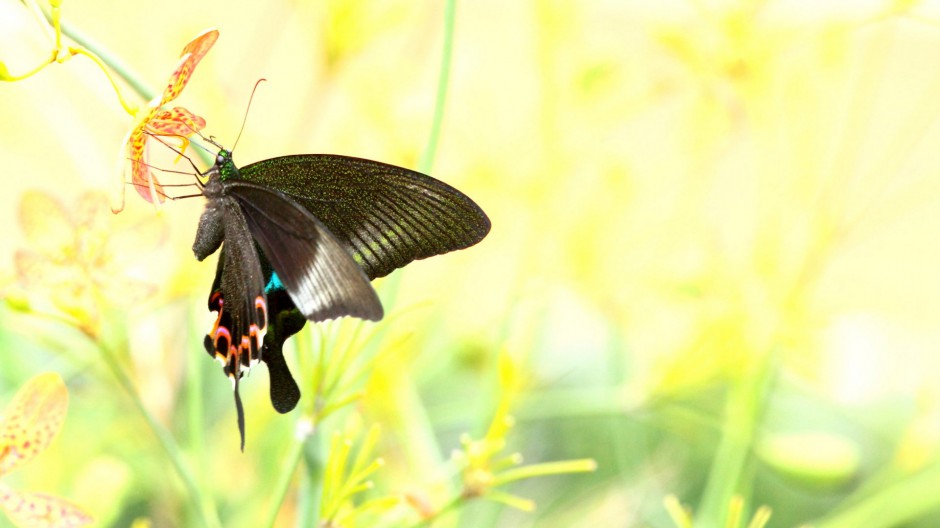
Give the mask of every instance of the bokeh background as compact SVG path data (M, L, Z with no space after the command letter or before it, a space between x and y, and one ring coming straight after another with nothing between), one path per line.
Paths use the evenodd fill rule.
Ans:
M593 473L554 475L513 483L505 490L536 502L532 513L484 499L463 501L433 526L682 527L681 502L697 526L726 526L738 504L745 520L763 505L773 509L767 526L937 526L940 522L940 243L940 67L940 5L914 1L477 1L457 4L452 67L440 140L430 173L471 195L492 218L493 231L478 247L412 264L377 283L390 317L359 332L374 338L352 348L364 367L353 385L364 396L319 424L311 451L323 454L334 430L356 437L374 423L383 426L376 452L386 461L370 494L407 494L411 502L380 518L388 526L413 526L460 490L461 475L450 459L463 434L480 439L504 401L516 423L506 434L507 449L531 463L590 458L598 464ZM199 510L143 416L102 359L103 349L119 358L147 410L165 427L222 526L255 526L267 519L303 409L281 417L268 404L266 372L261 368L241 385L248 418L247 450L240 454L229 383L200 344L213 318L205 308L215 262L196 263L190 249L203 199L180 200L155 210L130 191L125 212L112 216L104 198L119 170L121 140L132 125L100 70L81 56L20 82L0 84L0 158L2 165L0 272L0 406L33 374L61 372L71 392L65 428L48 452L2 479L10 487L65 496L92 512L102 526L200 526ZM443 1L107 2L64 2L64 19L158 90L169 75L184 44L207 27L219 28L220 37L177 102L207 119L207 131L228 147L235 142L255 80L263 77L234 156L238 164L296 152L342 153L415 167L428 146L444 42ZM18 0L0 0L0 58L12 72L23 72L48 57L51 45L42 28ZM308 380L318 353L347 345L357 325L347 322L306 329L287 349L294 373ZM311 462L291 480L276 526L301 526L316 498L317 465ZM171 153L156 164L173 168ZM163 183L192 181L172 174Z

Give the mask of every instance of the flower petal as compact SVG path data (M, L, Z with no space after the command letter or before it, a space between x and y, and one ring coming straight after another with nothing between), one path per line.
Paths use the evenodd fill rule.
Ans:
M212 29L208 29L198 36L194 38L191 42L186 45L181 53L181 57L187 53L193 54L195 58L195 63L198 63L214 44L218 38L219 34L218 30Z
M64 253L52 255L45 253L39 253L28 250L17 250L14 255L14 267L20 282L23 286L30 289L43 287L51 289L56 289L61 285L82 279L73 270L67 271L65 264L69 262L70 257Z
M204 128L206 124L205 120L186 109L181 107L174 107L173 109L160 111L148 122L147 126L150 131L156 134L178 136L185 138Z
M6 474L14 468L31 459L48 447L60 429L66 415L68 396L67 390L60 376L55 373L44 373L33 378L17 392L12 401L7 407L4 418L0 424L0 475Z
M147 135L142 132L135 131L131 136L128 146L128 157L131 163L132 182L139 195L149 202L155 203L152 197L155 193L160 203L164 202L163 190L155 176L151 174L149 166L145 162L145 156Z
M0 487L0 506L16 526L26 528L77 528L93 523L93 518L80 507L64 499L50 495L35 493L21 493L5 487Z
M219 36L219 32L213 29L205 32L197 37L184 47L180 60L174 72L171 76L165 89L161 101L161 105L166 103L176 98L184 88L196 66L213 45Z

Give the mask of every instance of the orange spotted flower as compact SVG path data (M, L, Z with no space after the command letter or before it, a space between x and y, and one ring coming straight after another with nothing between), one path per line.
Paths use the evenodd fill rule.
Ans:
M45 373L31 379L17 392L0 422L0 477L33 458L49 446L59 431L65 418L68 398L67 388L57 373ZM92 517L78 506L58 497L37 493L24 493L13 490L0 483L0 507L15 525L22 528L71 528L85 526L93 521Z
M187 138L205 126L205 120L182 107L175 107L168 110L161 107L177 98L189 80L196 66L214 44L219 34L217 30L207 30L184 47L180 59L163 92L137 111L135 125L122 143L122 168L126 158L130 160L132 167L132 182L140 195L149 202L154 203L155 198L160 203L164 200L162 188L146 163L147 140L151 135L179 137L183 141L180 152L184 152L188 142ZM116 184L111 202L112 211L117 213L124 209L124 171L122 170Z

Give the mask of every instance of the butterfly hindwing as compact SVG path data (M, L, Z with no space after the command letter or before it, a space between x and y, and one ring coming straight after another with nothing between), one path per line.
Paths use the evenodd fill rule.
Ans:
M325 154L281 156L240 168L240 175L244 180L281 191L301 205L324 225L349 251L370 279L384 276L412 261L468 247L480 241L490 230L490 221L480 207L461 192L442 182L417 172L384 163L353 157Z
M265 289L269 318L266 332L264 336L260 358L267 366L269 370L270 396L273 407L280 413L287 413L295 407L301 396L300 389L291 374L283 354L283 346L287 338L299 332L307 320L294 305L286 291L280 283L263 254L259 255L266 285ZM209 296L210 300L209 307L210 311L219 311L220 307L218 302L221 298L221 278L224 272L224 255L219 259L215 278ZM212 338L207 334L204 345L209 357L217 357Z
M197 258L202 259L222 244L216 278L209 300L209 310L217 312L217 318L204 343L207 352L223 363L225 373L232 379L242 448L244 448L244 415L238 388L242 373L259 359L268 319L264 277L259 253L251 234L243 211L238 201L222 192L221 184L217 178L211 180L205 192L209 202L201 218L193 248Z

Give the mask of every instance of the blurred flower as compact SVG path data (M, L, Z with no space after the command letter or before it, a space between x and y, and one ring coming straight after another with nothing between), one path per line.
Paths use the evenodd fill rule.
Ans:
M147 229L162 230L162 225L151 216L122 231L114 228L112 216L107 214L107 199L102 193L88 192L80 197L73 208L67 208L52 196L34 190L23 194L19 210L19 221L27 242L28 249L19 249L15 255L15 266L19 284L29 293L39 290L48 301L82 331L93 336L98 335L101 312L108 307L129 305L156 290L148 282L131 277L140 256L149 257L147 248L141 246L141 240L157 243L161 237L160 231L148 237L140 234ZM14 307L26 311L37 311L33 297L13 295L18 301ZM124 246L135 247L133 252L123 250Z
M148 135L180 137L182 142L179 152L184 153L188 143L188 137L202 129L206 124L204 119L181 107L175 107L170 110L161 110L163 105L177 98L188 82L196 66L216 41L219 34L217 30L208 30L197 37L184 47L181 57L162 94L137 111L135 124L122 144L121 167L125 164L125 155L132 163L132 182L140 196L153 204L155 195L158 202L164 201L162 187L150 171L145 159ZM122 170L115 184L111 205L112 211L117 213L124 209L124 171Z
M693 520L690 512L680 502L674 495L669 495L664 498L664 505L670 517L678 528L693 528ZM725 526L728 528L738 528L740 525L741 517L743 512L744 502L740 496L735 495L731 500L727 514ZM758 507L746 528L764 528L769 521L772 513L771 509L766 506Z
M520 453L502 455L508 434L515 422L508 412L520 386L517 369L508 352L500 355L500 385L502 393L495 415L485 436L479 440L472 440L469 435L464 435L461 440L464 449L455 451L453 458L462 469L463 486L461 497L467 499L481 497L496 501L524 511L533 511L536 505L530 500L494 489L514 481L549 475L595 471L597 463L591 459L583 459L544 463L522 466L523 459Z
M33 458L48 447L60 430L66 414L68 397L67 389L57 373L44 373L33 378L17 392L0 422L0 477ZM84 526L92 522L92 517L78 506L58 497L42 494L18 492L0 484L0 506L18 527L68 528Z
M401 498L397 496L385 496L352 505L352 497L372 488L374 483L367 478L384 465L383 458L371 458L374 449L379 437L379 426L373 426L366 435L360 446L353 465L349 468L349 459L352 446L351 439L339 433L334 434L323 478L322 520L320 526L324 528L339 528L345 526L354 526L357 517L366 513L381 513L401 503Z

